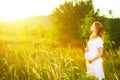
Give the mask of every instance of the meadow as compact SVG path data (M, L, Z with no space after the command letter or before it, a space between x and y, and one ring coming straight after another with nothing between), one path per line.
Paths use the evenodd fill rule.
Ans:
M87 73L86 75L86 69L84 55L80 48L72 48L71 46L63 47L59 45L56 44L55 41L45 38L44 39L40 39L22 40L6 40L1 39L0 42L0 80L95 80L97 79ZM104 62L103 62L105 74L105 80L119 80L120 78L120 61L120 51L108 51L110 52L104 51L104 57L103 55Z
M58 41L53 38L59 35L53 36L52 35L52 31L50 31L50 27L45 27L43 27L48 25L50 26L50 22L46 22L45 24L44 20L49 21L48 19L39 17L38 18L34 18L26 20L20 21L16 21L5 23L1 23L0 26L0 80L96 80L96 78L86 73L86 67L84 55L83 49L82 51L80 47L73 47L69 45L65 46L62 46ZM120 53L120 49L116 50L118 51L112 50L104 50L104 54L103 58L104 62L103 63L105 75L105 79L103 80L119 80L120 78ZM111 47L112 46L107 46L107 47ZM106 43L104 46L106 47Z

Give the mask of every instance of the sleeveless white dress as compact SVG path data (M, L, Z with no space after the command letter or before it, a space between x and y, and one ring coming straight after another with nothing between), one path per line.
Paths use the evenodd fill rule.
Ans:
M98 78L104 78L105 77L104 74L103 70L103 66L102 62L103 62L102 58L100 58L91 63L90 64L87 60L93 59L98 53L98 49L99 47L103 47L103 42L102 38L98 37L96 38L95 38L91 40L89 40L87 45L88 47L88 49L89 51L85 53L86 62L87 72L97 77Z

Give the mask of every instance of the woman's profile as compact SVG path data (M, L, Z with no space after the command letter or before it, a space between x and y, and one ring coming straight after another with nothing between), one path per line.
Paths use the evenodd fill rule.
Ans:
M91 33L92 32L89 40L87 44L87 47L85 49L85 57L86 61L87 73L89 73L95 76L98 80L103 80L101 79L105 78L103 68L103 63L102 65L103 59L102 61L103 47L103 42L102 35L103 27L102 23L101 23L97 21L95 22L94 22L90 28Z

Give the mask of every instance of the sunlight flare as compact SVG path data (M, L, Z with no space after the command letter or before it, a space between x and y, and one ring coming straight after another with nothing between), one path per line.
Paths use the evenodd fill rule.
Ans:
M14 19L21 19L26 18L32 16L47 15L51 13L54 8L58 6L58 5L64 1L65 0L51 0L53 1L49 0L3 0L1 1L0 2L0 11L1 11L0 13L1 21L8 21Z

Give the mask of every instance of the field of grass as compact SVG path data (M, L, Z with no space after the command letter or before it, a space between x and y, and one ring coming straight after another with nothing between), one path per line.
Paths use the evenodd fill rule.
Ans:
M0 43L0 80L96 80L94 77L87 74L86 73L86 68L85 64L84 53L78 48L71 48L70 46L66 47L54 46L48 41L47 40L37 41L13 41L1 40ZM113 51L109 52L105 52L104 55L103 60L104 58L104 68L106 80L119 80L120 78L120 55L120 51L117 51L117 53ZM48 42L50 43L47 43Z

